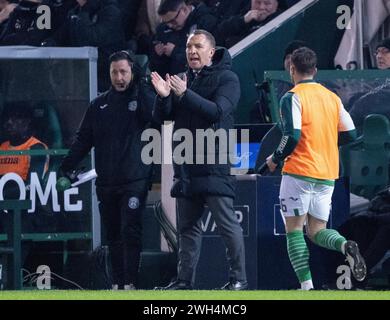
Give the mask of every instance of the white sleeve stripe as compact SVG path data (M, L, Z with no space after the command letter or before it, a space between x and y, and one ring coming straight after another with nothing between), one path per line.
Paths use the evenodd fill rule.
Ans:
M302 113L301 115L302 109L301 104L299 100L299 97L295 94L293 94L292 99L292 107L291 105L292 110L293 128L297 130L301 130L302 126Z
M355 129L355 126L352 119L350 115L345 109L342 103L341 103L339 119L338 131L341 132L350 131Z

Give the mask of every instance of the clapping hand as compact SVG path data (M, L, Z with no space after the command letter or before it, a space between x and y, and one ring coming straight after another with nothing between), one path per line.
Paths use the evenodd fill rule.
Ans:
M165 81L157 72L152 72L151 75L151 80L154 87L157 93L160 97L164 98L169 96L171 91L170 81L170 77L167 73Z
M184 73L182 78L176 75L172 76L170 76L170 87L176 96L181 96L186 92L187 88L187 77L185 73Z

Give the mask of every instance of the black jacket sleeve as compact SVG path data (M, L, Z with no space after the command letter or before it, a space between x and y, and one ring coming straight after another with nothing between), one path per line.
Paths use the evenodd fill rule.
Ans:
M141 107L140 110L140 115L142 119L146 122L151 122L153 119L153 110L156 94L152 87L148 84L145 81L141 80L139 88L139 99L138 99Z
M238 78L234 73L229 71L230 72L224 72L220 79L220 83L212 100L209 100L204 98L190 89L187 90L180 101L180 107L184 108L188 108L190 112L194 112L211 122L217 122L223 117L233 112L240 98L240 86Z
M79 129L76 135L76 138L69 151L68 155L63 160L60 168L63 172L67 172L75 169L79 163L88 153L94 145L93 136L92 119L93 121L93 110L91 105L87 111L82 121Z
M159 124L161 124L166 120L173 120L173 114L172 116L173 111L172 100L172 94L166 98L162 98L158 95L157 94L154 101L153 114L153 121Z

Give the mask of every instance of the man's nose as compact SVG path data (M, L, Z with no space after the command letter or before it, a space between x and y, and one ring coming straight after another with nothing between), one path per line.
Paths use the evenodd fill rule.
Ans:
M123 80L122 79L122 75L119 73L118 73L114 75L114 79L117 81Z

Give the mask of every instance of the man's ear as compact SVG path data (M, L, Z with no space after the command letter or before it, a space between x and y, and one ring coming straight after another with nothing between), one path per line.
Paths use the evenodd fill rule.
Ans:
M292 63L290 65L290 71L289 69L290 77L293 84L295 82L294 77L296 73L296 70Z
M217 49L213 48L210 50L210 58L213 58L214 55L216 50Z
M290 71L289 69L290 75L293 75L295 72L295 68L291 62L290 67Z

